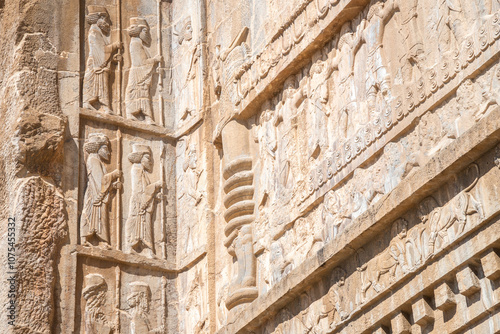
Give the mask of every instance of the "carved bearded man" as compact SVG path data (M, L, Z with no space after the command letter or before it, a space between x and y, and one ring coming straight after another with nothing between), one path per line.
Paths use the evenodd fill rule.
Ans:
M120 184L114 181L121 177L121 172L117 169L110 173L107 172L104 162L108 162L110 157L109 146L109 139L104 134L98 133L90 134L84 145L84 149L88 156L86 165L88 181L84 197L84 205L81 220L81 228L80 232L82 245L90 246L95 240L101 248L109 248L109 235L108 206L110 199L110 191L114 188L120 187Z
M155 183L151 183L147 174L152 172L153 167L152 154L150 147L142 144L133 144L133 152L128 155L128 159L133 165L131 169L131 173L132 193L130 198L129 215L126 224L126 238L129 252L134 251L138 253L143 253L150 258L154 257L153 221L152 217L154 209L154 201L162 185L161 180Z
M151 298L151 293L149 285L143 282L133 282L130 284L131 288L131 292L127 298L127 302L130 308L130 316L131 320L130 327L130 334L143 334L164 333L165 331L163 327L153 329L148 318Z
M128 30L129 36L131 37L130 46L131 67L129 72L128 83L125 95L127 118L142 120L142 117L148 124L153 124L153 114L151 105L150 90L154 69L156 64L162 61L162 56L151 57L147 49L151 46L151 37L149 25L144 18L135 17L130 19L130 26Z
M103 310L106 302L107 285L103 277L98 274L90 274L85 277L86 283L86 287L82 290L82 295L86 302L84 319L85 323L85 334L108 334L113 332L113 328L108 322L107 318Z
M110 22L109 15L105 7L101 6L88 6L88 10L87 21L90 26L88 38L89 56L88 54L83 86L83 107L92 110L101 110L108 114L112 113L110 106L109 93L109 66L112 53L121 46L119 42L111 44L109 39L110 29Z

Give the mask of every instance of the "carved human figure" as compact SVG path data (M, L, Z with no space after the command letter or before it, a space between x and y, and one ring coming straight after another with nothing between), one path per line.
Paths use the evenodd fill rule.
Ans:
M398 19L399 31L406 43L406 50L402 64L403 81L408 84L415 80L414 67L420 68L421 72L424 51L423 48L423 37L418 22L418 0L398 0L396 5L399 9L400 15L396 17Z
M186 331L190 333L196 334L201 333L206 326L207 319L203 317L203 303L202 296L201 273L197 272L195 277L191 283L187 297L186 303L185 307L187 316L186 317L187 322Z
M163 326L153 329L148 318L149 317L149 313L151 297L151 291L149 285L146 283L137 281L130 283L130 293L127 297L127 302L130 309L129 313L130 319L130 334L148 334L165 333L165 330Z
M361 109L359 108L355 83L354 80L354 67L355 61L354 44L355 38L351 26L351 22L347 22L342 25L340 32L340 37L333 57L331 61L333 69L338 71L336 78L336 85L338 92L338 100L333 108L340 110L336 118L330 117L329 122L329 130L334 136L330 138L331 148L336 140L346 138L356 131L356 127L365 123L368 120L360 114ZM363 28L361 27L357 34Z
M329 241L333 239L337 236L339 232L344 219L342 215L342 212L340 199L336 192L330 190L325 196L321 215L322 221L322 225L326 228L325 237L325 241Z
M89 54L87 60L83 85L83 107L92 110L99 110L108 114L112 114L109 93L109 77L111 57L114 51L121 47L119 42L114 43L110 43L110 20L108 12L104 6L88 6L88 14L86 18L87 22L90 26L88 37Z
M334 67L331 61L324 61L318 58L311 67L310 72L310 78L307 82L307 94L309 102L307 112L307 121L308 153L308 157L317 157L321 149L328 146L327 122L327 118L330 114L327 105L329 97L327 82L333 71Z
M259 149L261 161L260 192L260 199L258 202L259 205L264 205L274 189L274 168L277 146L277 137L276 128L274 124L274 118L270 108L266 108L262 111L257 132L257 140L259 143Z
M133 152L128 155L128 159L133 165L131 168L131 180L132 186L128 218L126 222L126 239L129 252L145 253L147 257L154 257L153 218L155 199L162 187L161 181L151 183L147 174L152 172L153 164L151 148L149 146L140 144L133 144Z
M156 64L162 61L162 57L158 55L154 57L150 56L148 49L151 45L151 38L150 29L146 19L138 17L134 17L130 19L130 26L128 29L128 33L131 38L129 50L130 50L131 67L129 72L127 88L125 93L126 111L127 118L141 120L145 120L148 124L153 124L153 113L151 105L151 95L150 91L153 74Z
M397 9L397 5L394 0L389 0L385 3L379 0L371 0L370 7L367 15L367 19L362 22L362 32L354 43L354 54L358 53L361 43L365 43L367 48L367 57L366 61L367 65L365 81L365 89L368 111L372 112L376 109L377 97L381 92L387 105L390 105L391 93L391 81L389 72L387 68L388 63L385 58L383 46L383 39L386 25Z
M326 328L333 329L338 322L347 318L348 312L344 309L346 296L344 289L346 273L342 268L337 267L332 270L330 281L331 286L326 295L322 301L323 303L320 315L320 320L324 318L328 320Z
M240 228L233 242L234 252L236 256L238 264L238 269L237 276L233 279L232 284L229 288L229 294L234 296L240 289L248 287L255 287L256 283L256 263L253 251L253 240L251 226L248 223Z
M85 277L86 285L82 292L82 295L86 302L84 318L85 328L85 334L108 334L114 332L114 327L108 322L108 318L103 309L106 303L106 294L108 289L107 284L102 276L98 274L89 274Z
M196 102L198 101L196 94L197 93L195 80L198 76L198 61L201 55L201 48L199 42L192 46L193 32L191 16L186 16L176 27L174 33L177 37L177 40L179 44L179 55L183 61L182 62L179 67L179 72L177 75L180 81L178 85L179 103L178 101L179 109L180 121L186 121L197 109ZM188 62L184 60L189 59Z
M305 94L303 93L302 89L295 89L295 76L291 76L285 81L282 100L278 103L277 108L278 114L276 120L276 126L278 126L278 140L279 140L277 152L278 152L278 177L280 181L279 184L286 189L291 189L293 186L295 176L292 170L292 163L291 159L296 148L297 115L297 109L304 99Z
M197 208L203 197L203 193L198 190L198 183L203 170L198 170L197 161L197 152L196 145L192 144L186 149L185 160L183 166L184 174L180 178L179 182L181 186L178 199L186 210L186 212L180 214L182 217L182 231L184 246L184 251L186 255L193 250L193 244L195 236L193 236L193 229L197 226L198 222Z
M439 36L439 48L442 54L459 49L461 43L464 39L466 35L466 19L462 7L461 0L440 0L438 9L440 18L437 24L437 28Z
M88 155L86 163L87 171L87 187L85 191L83 209L81 217L80 235L82 244L87 246L96 245L103 248L110 248L109 229L109 217L108 217L110 197L110 193L113 188L120 188L122 184L116 181L121 177L122 173L117 168L112 172L108 173L104 163L109 161L110 157L108 137L101 133L94 133L89 135L84 145L84 150Z

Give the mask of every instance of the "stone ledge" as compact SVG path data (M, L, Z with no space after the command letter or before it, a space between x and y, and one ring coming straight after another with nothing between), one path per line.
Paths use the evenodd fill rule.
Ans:
M404 180L391 192L387 194L353 222L350 228L329 243L314 256L308 259L277 284L265 295L258 298L249 305L232 314L234 321L218 331L218 333L244 333L259 325L266 319L272 316L288 303L306 287L320 279L326 271L331 269L354 253L354 250L365 244L377 234L387 229L392 222L411 207L430 194L449 178L477 159L500 141L500 108L498 106L488 115L478 122L474 126L437 154L425 165Z

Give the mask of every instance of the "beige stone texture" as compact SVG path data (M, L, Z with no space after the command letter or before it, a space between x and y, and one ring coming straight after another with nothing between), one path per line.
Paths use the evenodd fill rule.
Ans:
M323 334L334 333L500 333L500 2L496 0L182 0L0 0L0 333L108 334L179 333Z

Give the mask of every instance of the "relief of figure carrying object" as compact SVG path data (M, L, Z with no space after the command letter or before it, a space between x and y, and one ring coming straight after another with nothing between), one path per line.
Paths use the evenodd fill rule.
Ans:
M184 202L182 206L190 212L178 213L184 217L182 220L182 230L184 246L184 254L189 254L189 252L193 251L193 241L198 235L193 235L193 231L199 223L197 207L205 195L198 190L198 183L203 170L198 170L197 159L197 151L195 143L190 145L186 145L185 160L183 166L184 174L179 177L179 183L181 187L179 194L178 200Z
M102 248L110 249L109 220L108 214L109 210L108 206L110 201L110 193L113 188L120 189L122 184L119 181L122 175L118 169L108 173L104 163L109 161L110 157L109 147L110 143L108 137L101 133L94 133L89 135L84 145L84 150L88 155L86 163L88 180L84 198L84 205L81 217L80 237L82 245L87 246L97 245Z
M83 85L83 107L87 109L102 111L107 114L112 114L109 93L109 79L110 65L112 54L121 47L121 42L110 43L110 26L111 24L108 12L104 6L88 6L88 14L86 18L87 22L90 26L88 37L89 54L87 60Z
M365 82L365 90L367 98L367 106L369 112L374 112L376 108L378 94L381 93L387 106L390 106L391 98L391 80L389 72L387 68L388 63L384 56L383 39L386 25L397 9L397 5L393 0L389 0L385 3L378 0L371 0L370 7L367 15L367 19L362 22L362 32L357 40L353 43L354 55L356 55L362 43L366 44L368 56L367 57L367 68Z
M316 158L321 149L328 146L327 122L327 118L330 114L327 105L329 98L329 94L327 82L334 69L334 63L328 59L324 61L318 58L312 65L310 71L310 76L306 82L306 91L309 102L307 112L307 118L308 156Z
M151 46L151 38L150 29L146 19L139 17L134 17L130 19L130 26L128 29L128 33L131 38L130 45L130 52L131 64L125 96L127 119L144 120L149 124L154 124L150 90L155 67L159 63L163 61L162 55L151 57L147 49Z
M108 288L107 284L102 275L96 274L89 274L85 277L86 285L82 292L82 295L86 302L84 317L85 327L84 334L109 334L115 332L114 326L108 322L107 316L103 309L106 303L106 295Z
M258 201L259 206L264 206L271 195L271 194L274 189L274 167L276 155L276 151L278 146L277 139L277 132L274 124L275 122L271 109L267 107L265 107L261 114L258 127L256 131L256 141L259 142L259 147L261 163L260 190L261 197Z
M329 282L331 285L327 293L322 300L323 304L319 320L321 323L321 319L326 318L328 326L322 326L323 328L327 328L332 331L338 323L348 318L349 314L345 309L347 296L345 289L345 281L346 273L341 267L335 267L331 273Z
M131 179L132 187L129 210L129 216L127 220L125 229L128 252L145 253L146 257L155 258L153 230L153 216L155 205L155 199L161 196L162 180L151 183L147 174L152 172L153 168L152 152L150 146L139 144L133 144L133 152L128 155L128 159L133 165L131 169Z
M127 304L129 305L129 309L127 312L119 310L122 312L130 319L130 334L161 334L166 333L166 329L163 326L153 329L149 319L149 314L151 299L151 291L149 286L147 283L138 281L130 283L130 293L127 297Z

